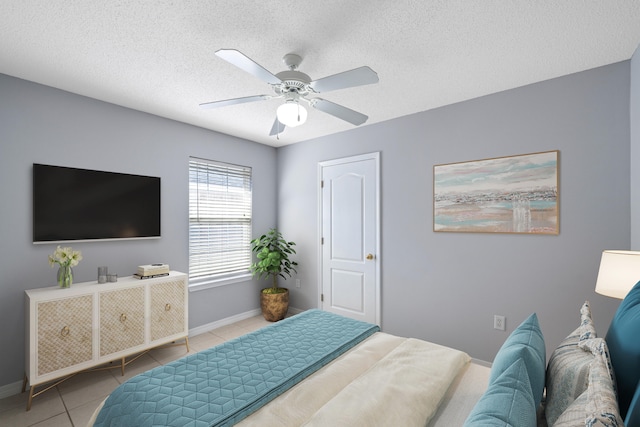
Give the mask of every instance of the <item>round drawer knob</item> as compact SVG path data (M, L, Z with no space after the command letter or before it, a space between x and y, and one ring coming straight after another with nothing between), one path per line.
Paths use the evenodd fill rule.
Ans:
M125 322L127 319L127 318L126 314L122 313L124 314L121 314L120 319L121 322Z
M165 311L169 311L171 310L171 306L168 302L165 306Z
M61 331L60 334L62 337L65 337L69 335L70 333L70 328L68 326L64 326Z

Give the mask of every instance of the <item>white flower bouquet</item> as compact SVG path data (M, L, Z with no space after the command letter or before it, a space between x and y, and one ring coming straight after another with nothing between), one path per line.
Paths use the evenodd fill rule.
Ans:
M49 265L52 267L56 264L62 267L76 267L83 258L80 251L75 251L70 247L62 247L58 246L52 255L48 256Z
M69 288L73 281L73 272L71 267L77 266L82 259L81 251L75 251L69 247L62 248L58 246L52 255L48 256L49 265L53 268L56 263L60 266L57 275L57 279L58 285L62 288Z

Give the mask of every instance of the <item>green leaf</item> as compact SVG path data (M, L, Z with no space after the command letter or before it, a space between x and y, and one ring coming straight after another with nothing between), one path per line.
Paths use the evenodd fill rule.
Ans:
M274 282L274 287L277 288L277 284L276 277L280 276L286 279L286 275L291 277L292 271L298 273L293 266L297 266L297 262L290 260L289 256L297 252L291 247L295 245L294 242L285 240L280 232L276 229L272 228L265 234L263 234L258 238L251 240L251 249L256 255L256 263L251 265L251 273L258 278L266 278L271 276Z

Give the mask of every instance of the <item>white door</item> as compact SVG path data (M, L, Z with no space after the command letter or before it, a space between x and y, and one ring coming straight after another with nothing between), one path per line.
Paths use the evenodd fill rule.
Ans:
M321 266L320 270L322 288L320 298L320 306L324 310L371 323L380 324L379 245L379 152L320 163L319 172L321 183L320 223L321 243Z

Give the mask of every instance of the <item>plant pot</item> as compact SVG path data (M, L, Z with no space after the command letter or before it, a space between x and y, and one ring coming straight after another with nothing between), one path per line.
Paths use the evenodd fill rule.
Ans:
M289 300L289 291L285 288L279 288L284 290L284 292L278 293L265 293L261 291L260 295L261 297L261 307L263 316L267 321L276 322L285 318L288 310Z

